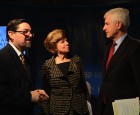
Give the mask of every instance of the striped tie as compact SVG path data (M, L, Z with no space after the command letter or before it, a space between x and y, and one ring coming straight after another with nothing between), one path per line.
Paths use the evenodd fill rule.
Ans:
M26 68L25 59L23 54L20 54L19 56L23 66L24 66L25 70Z

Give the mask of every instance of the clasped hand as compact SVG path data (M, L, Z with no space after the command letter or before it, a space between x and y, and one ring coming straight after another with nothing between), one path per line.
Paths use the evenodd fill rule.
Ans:
M32 101L33 102L40 103L48 100L49 98L49 97L44 90L38 89L37 90L31 91Z

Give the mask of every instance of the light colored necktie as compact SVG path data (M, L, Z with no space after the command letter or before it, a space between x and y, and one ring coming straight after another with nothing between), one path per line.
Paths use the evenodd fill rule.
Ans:
M19 56L23 66L25 67L23 68L26 68L25 59L23 54L20 54Z

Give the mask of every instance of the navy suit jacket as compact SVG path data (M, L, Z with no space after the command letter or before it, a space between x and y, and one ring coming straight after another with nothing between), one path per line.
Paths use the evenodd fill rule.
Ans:
M106 51L105 56L104 64L103 69L103 80L100 88L98 112L99 115L114 115L113 113L112 102L118 99L126 99L131 98L140 97L140 42L137 40L129 36L126 36L126 37L117 50L111 60L107 71L105 69L105 64L109 53L109 49L111 45L109 45ZM104 112L102 111L103 109L103 95L101 94L104 94L104 97L106 101L105 105L107 106L104 108Z
M25 68L24 68L17 54L13 48L8 44L1 50L0 51L0 115L31 115L32 113L32 107L31 96L30 92L32 89L32 81L28 65L26 70Z

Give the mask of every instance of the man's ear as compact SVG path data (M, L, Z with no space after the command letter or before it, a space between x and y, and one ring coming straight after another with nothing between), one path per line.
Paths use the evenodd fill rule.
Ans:
M14 32L12 31L8 31L8 36L9 36L11 41L15 40L13 39L14 37Z
M122 23L118 21L117 24L118 29L121 29L122 27Z

